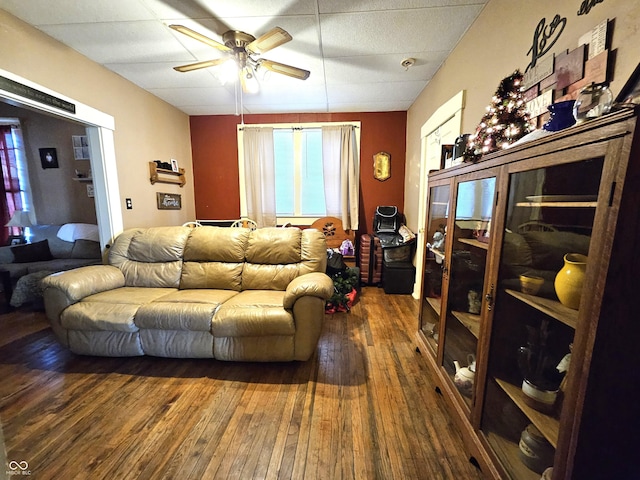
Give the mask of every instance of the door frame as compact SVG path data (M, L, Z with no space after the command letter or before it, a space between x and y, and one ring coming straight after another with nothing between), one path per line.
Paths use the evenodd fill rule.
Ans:
M115 121L113 117L94 108L6 70L0 69L0 75L10 82L0 82L0 100L13 106L30 109L56 117L76 122L85 125L90 147L90 161L95 195L94 199L101 246L103 250L123 229L123 220L121 207L114 139ZM71 111L55 106L55 100L61 100L75 106ZM7 90L4 86L11 86L11 90Z
M422 272L424 268L426 243L428 239L424 238L426 230L427 212L428 174L431 169L439 169L440 164L434 165L428 164L427 137L452 119L456 119L454 123L458 126L458 135L461 135L462 125L462 114L465 104L466 94L466 90L462 90L455 95L437 109L421 128L421 149L418 221L419 228L418 233L418 247L416 253L416 274L414 288L412 296L417 299L421 299L423 278Z

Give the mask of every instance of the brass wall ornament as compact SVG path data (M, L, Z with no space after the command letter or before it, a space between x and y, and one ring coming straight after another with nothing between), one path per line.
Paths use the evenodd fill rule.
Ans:
M380 181L384 181L391 177L390 170L390 154L383 152L377 152L373 157L374 178Z

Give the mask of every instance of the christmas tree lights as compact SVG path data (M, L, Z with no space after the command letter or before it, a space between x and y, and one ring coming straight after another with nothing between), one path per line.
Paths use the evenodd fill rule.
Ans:
M469 138L465 154L465 160L478 161L482 155L505 148L533 130L523 97L522 84L523 74L517 69L512 75L503 79L491 100L491 104L486 107L486 112L476 130Z

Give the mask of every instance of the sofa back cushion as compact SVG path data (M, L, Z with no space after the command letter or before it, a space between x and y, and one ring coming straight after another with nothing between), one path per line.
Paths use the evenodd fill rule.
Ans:
M191 229L184 227L154 227L127 230L117 237L109 252L109 263L122 271L125 277L126 286L147 287L179 287L184 249Z
M36 225L29 228L32 236L30 241L33 243L46 239L52 256L54 258L70 258L74 243L59 238L56 233L60 230L60 225Z
M124 272L126 286L166 287L223 289L239 291L252 289L285 290L289 283L299 275L314 272L324 272L326 268L326 242L323 234L316 229L280 228L267 228L255 229L204 226L193 229L186 227L161 227L130 229L118 236L109 251L109 263Z
M185 289L200 288L241 290L242 282L242 275L249 236L249 229L202 226L192 230L184 250L184 262L180 284L180 288Z
M273 227L256 229L250 232L245 265L242 278L242 290L259 289L284 290L293 279L303 274L317 271L324 272L326 268L326 243L324 235L316 229L280 228Z

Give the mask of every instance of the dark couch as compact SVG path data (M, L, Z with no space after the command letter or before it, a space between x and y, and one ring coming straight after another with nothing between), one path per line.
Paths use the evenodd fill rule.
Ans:
M31 275L35 283L46 274L67 270L83 266L103 263L102 259L99 241L82 238L78 238L73 241L66 241L57 236L61 225L37 225L29 228L32 234L30 244L0 247L0 272L5 298L13 306L18 306L23 303L23 298L15 298L14 290L19 281L24 277ZM26 297L23 291L18 297ZM32 284L28 289L33 290ZM22 283L26 283L23 279Z

